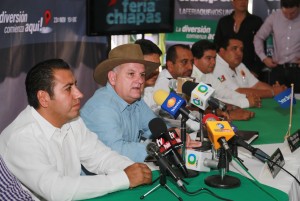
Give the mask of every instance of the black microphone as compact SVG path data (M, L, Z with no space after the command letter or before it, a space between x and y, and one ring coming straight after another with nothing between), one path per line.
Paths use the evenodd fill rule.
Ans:
M176 149L173 143L171 143L172 140L169 134L169 132L165 123L161 118L155 118L151 120L148 125L150 130L152 134L152 139L156 140L162 137L162 138L166 140L170 146L170 152L173 154L169 155L173 163L174 161L175 166L181 170L185 177L186 176L188 175L188 172L183 160L181 156ZM165 151L165 153L170 153L167 151Z
M146 150L148 154L156 158L160 168L162 168L168 172L170 176L174 179L179 187L185 190L185 187L183 182L179 176L174 172L172 168L168 163L164 157L159 152L159 148L155 143L151 142L146 146Z
M247 143L238 136L236 134L234 137L234 140L237 142L235 143L243 147L249 151L250 151L252 155L264 163L264 162L268 161L269 158L270 160L270 156L258 148L253 147L249 144Z
M227 107L226 104L216 98L215 98L211 96L205 97L203 95L202 100L202 101L206 102L213 108L218 108L223 111L226 111ZM191 96L193 91L199 84L199 83L192 82L190 81L186 81L182 86L182 92L187 95L190 96ZM203 84L205 83L201 84L204 86L211 87L211 85L209 84ZM213 88L210 89L214 90ZM205 106L205 103L204 104Z

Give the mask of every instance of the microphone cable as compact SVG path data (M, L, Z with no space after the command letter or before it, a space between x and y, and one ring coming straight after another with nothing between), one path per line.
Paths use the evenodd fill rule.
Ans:
M233 200L222 197L213 192L207 188L205 188L201 187L201 188L195 191L191 192L186 189L187 188L182 188L183 192L189 195L196 195L200 193L200 192L204 190L206 191L211 195L218 199L226 201L233 201Z
M252 178L252 180L249 180L252 182L260 189L274 199L274 200L279 201L281 201L276 198L276 197L266 190L263 186L264 185L260 183L247 169L244 164L243 164L233 156L234 157L232 157L235 162Z
M256 154L263 158L267 160L267 161L272 163L272 164L277 166L281 169L287 173L292 177L295 179L299 186L300 186L300 181L292 174L287 170L275 162L264 156L258 153Z

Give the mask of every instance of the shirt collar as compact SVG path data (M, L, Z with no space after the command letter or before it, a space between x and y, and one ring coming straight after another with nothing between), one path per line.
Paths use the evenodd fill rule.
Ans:
M201 78L203 75L202 71L199 70L198 67L197 68L194 64L193 67L192 75L191 76L196 78L196 81L199 82L200 82Z
M57 131L58 132L63 133L63 135L67 134L67 132L70 128L70 124L69 123L65 124L60 128L58 128L54 126L49 122L42 116L32 107L30 107L31 112L33 116L39 124L40 128L46 136L46 137L49 141Z

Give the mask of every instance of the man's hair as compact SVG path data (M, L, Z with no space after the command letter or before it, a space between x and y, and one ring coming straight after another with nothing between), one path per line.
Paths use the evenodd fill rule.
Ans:
M27 97L29 105L35 108L36 110L39 106L39 102L37 97L37 93L39 90L43 90L47 92L52 98L54 94L53 89L55 84L54 81L54 70L62 69L69 70L70 70L70 67L64 60L60 59L49 59L51 60L46 60L41 62L37 64L33 67L30 70L27 74L25 82Z
M156 54L158 54L160 57L162 54L162 52L157 45L150 40L146 39L139 39L135 41L135 44L139 44L143 53L143 55Z
M280 2L280 6L285 8L289 8L298 7L300 6L300 0L281 0Z
M190 46L189 45L181 44L176 44L171 46L170 46L167 51L166 56L166 61L172 61L170 62L175 63L177 56L176 48L179 47L183 48L184 49L190 50Z
M227 48L229 45L230 40L238 40L242 42L243 43L241 39L241 38L234 36L230 36L232 37L225 38L223 39L217 48L218 48L218 53L221 48L227 49Z
M193 56L199 59L202 58L205 52L205 51L210 50L215 50L215 51L217 50L216 45L212 42L211 42L208 40L202 40L195 42L192 46L191 50L193 54Z

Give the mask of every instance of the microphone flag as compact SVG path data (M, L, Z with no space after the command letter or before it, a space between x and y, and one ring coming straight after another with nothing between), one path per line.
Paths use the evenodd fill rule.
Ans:
M287 89L276 96L274 98L280 106L280 107L284 108L288 108L290 107L291 99L290 101L291 97L291 88L289 88ZM294 96L293 98L293 105L297 104L296 103L296 100Z
M174 92L170 92L168 96L165 100L161 106L162 109L166 111L170 114L176 119L179 116L180 112L180 108L185 107L186 105L186 101Z
M170 138L169 138L170 140L169 141L173 147L177 149L183 146L182 140L181 139L175 130L176 129L172 129L172 128L168 130L168 134Z
M203 110L205 110L209 105L208 101L210 97L211 97L215 90L213 88L202 82L200 82L194 89L191 94L190 102L194 105Z
M215 150L218 150L221 146L219 142L218 143L219 138L224 137L226 140L227 141L232 138L235 134L233 130L228 121L207 121L206 124L208 132L208 137L214 146Z

